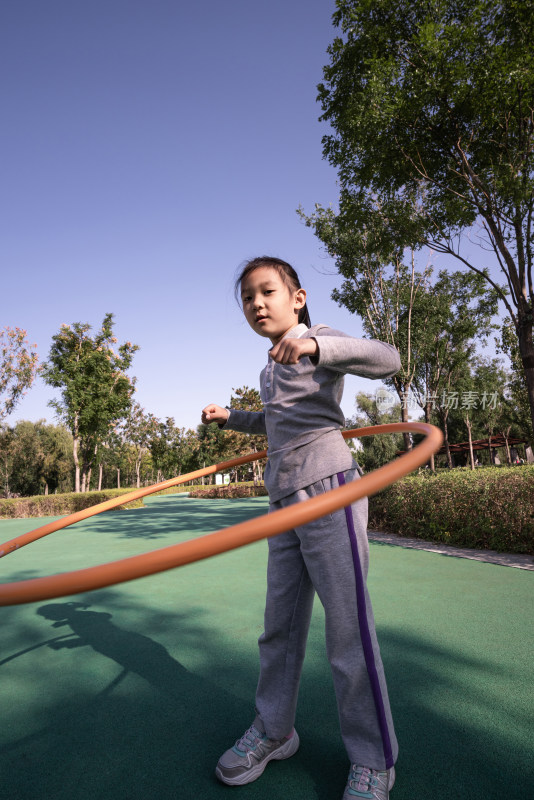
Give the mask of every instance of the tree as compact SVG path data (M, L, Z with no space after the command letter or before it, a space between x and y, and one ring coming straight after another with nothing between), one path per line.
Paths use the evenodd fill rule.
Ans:
M402 435L396 434L381 434L373 436L361 438L362 450L357 452L356 458L362 468L366 471L371 471L392 461L402 447L403 439ZM379 408L375 397L360 391L356 396L357 416L352 420L347 422L353 427L358 428L399 422L401 415L400 403L385 410Z
M146 413L139 403L135 401L131 404L128 415L122 426L121 431L124 442L129 446L130 453L135 467L136 487L140 489L141 481L141 468L144 458L149 454L151 437L153 432L153 416Z
M37 370L38 358L35 351L36 345L29 345L26 339L26 331L19 328L6 327L0 330L0 422L11 413L19 401L33 382Z
M497 352L503 352L510 358L511 370L507 387L511 401L517 416L518 436L529 436L532 445L534 439L530 424L530 413L528 391L524 372L522 368L518 342L512 321L507 317L502 326L500 340L495 340L497 347Z
M154 466L157 470L157 482L180 475L190 464L193 455L194 447L192 439L196 437L195 431L178 428L173 417L167 417L163 422L153 417L149 446Z
M232 458L254 452L260 452L267 449L267 435L253 435L231 431L227 431L228 448ZM230 408L256 412L264 409L258 389L244 387L231 389L233 393L230 400ZM255 484L262 480L263 474L262 464L256 460L252 465L252 473ZM249 466L245 465L245 470L249 472Z
M90 475L99 445L107 436L115 423L126 415L130 406L135 382L125 373L131 365L134 353L140 348L130 342L120 345L115 352L113 346L118 342L113 333L113 314L106 314L100 331L92 338L89 334L91 328L89 324L75 323L71 326L64 324L54 337L48 360L42 367L42 374L46 383L61 390L62 399L49 402L73 435L73 455L75 466L75 492L84 491L89 488Z
M531 420L534 429L533 255L534 157L534 4L520 0L431 0L422 4L401 0L338 0L333 22L343 33L329 46L330 63L324 68L324 82L318 86L323 116L333 130L323 138L325 157L337 168L341 190L339 213L336 222L339 228L375 229L377 217L385 224L382 239L376 241L376 253L426 246L451 256L486 279L503 301L514 327L528 391ZM509 294L484 271L490 251L505 276ZM480 258L465 249L466 232L476 234Z
M378 255L375 237L381 237L385 226L381 225L374 229L340 228L333 210L317 207L315 213L307 217L300 207L298 213L308 227L314 228L315 233L335 260L337 270L344 278L341 288L332 291L332 298L351 312L360 314L365 334L393 345L399 352L401 360L401 369L387 382L394 387L401 403L401 420L406 423L410 417L406 400L409 396L416 368L415 356L421 348L421 339L425 337L425 327L419 313L420 325L413 326L414 309L425 299L433 270L432 265L428 262L421 272L416 269L414 252L412 250L409 267L404 261L401 254L392 249L387 256L384 251ZM411 449L410 433L403 433L405 450Z
M73 469L72 452L72 438L67 430L62 426L49 425L43 420L32 422L22 420L12 428L4 428L0 440L0 468L5 496L12 494L28 496L60 490L70 490Z
M11 492L10 483L10 479L12 472L14 449L13 440L13 429L3 425L0 429L0 471L1 491L0 495L9 499Z
M498 294L485 283L485 274L457 272L450 274L442 270L434 280L430 259L421 271L416 269L414 251L410 251L410 264L406 264L392 246L387 262L383 231L386 226L377 218L373 220L373 227L362 230L345 226L341 230L332 209L318 209L309 218L299 209L300 215L326 246L344 280L341 289L332 291L332 299L360 315L365 333L395 346L400 354L401 370L383 383L394 388L401 403L401 420L407 423L409 416L409 396L411 390L425 411L425 419L430 422L430 409L435 406L435 397L458 379L461 369L475 350L475 341L484 342L490 331L495 328L490 319L498 312ZM447 408L440 406L441 417L447 448ZM404 448L411 449L410 434L404 433ZM431 469L435 465L431 457Z
M215 424L200 424L197 428L195 445L196 449L195 454L198 469L223 461L227 458L228 448L228 432L224 431ZM200 480L204 485L204 476ZM208 482L212 482L211 475Z
M424 327L421 350L417 353L417 366L413 383L414 394L419 404L424 410L426 422L431 422L431 409L436 409L444 435L448 464L452 468L452 461L449 449L448 420L451 404L440 400L445 396L449 397L456 388L457 383L469 369L469 363L474 356L477 343L485 342L491 330L496 328L490 321L497 311L497 299L494 292L488 292L483 277L476 274L457 272L451 274L441 271L436 282L427 292L425 299L414 311L414 327ZM433 470L434 460L433 455L429 463Z
M505 437L507 457L507 462L511 463L509 446L507 441L515 422L511 404L505 394L508 376L501 363L498 359L478 359L476 366L474 379L481 399L477 404L477 412L480 425L483 429L488 439L489 463L495 463L491 443L493 433L499 433Z

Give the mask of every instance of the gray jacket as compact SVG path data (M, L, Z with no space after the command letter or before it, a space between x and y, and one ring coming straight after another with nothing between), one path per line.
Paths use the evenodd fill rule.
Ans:
M271 501L275 501L328 476L350 469L353 464L352 454L340 433L345 421L340 405L343 391L345 373L371 378L388 378L400 369L400 356L394 347L376 340L355 338L321 324L308 328L302 323L289 331L286 338L316 338L319 353L312 358L305 355L296 365L279 365L270 357L260 376L260 393L264 408L260 413L230 409L229 418L222 427L242 432L268 434L268 461L265 473L265 482Z

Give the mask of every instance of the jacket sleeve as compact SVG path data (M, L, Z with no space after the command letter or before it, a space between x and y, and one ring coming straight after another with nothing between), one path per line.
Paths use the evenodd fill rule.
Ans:
M401 367L399 352L392 346L379 340L354 338L330 328L324 327L314 333L318 348L318 353L315 357L317 365L327 367L336 371L374 379L380 379L392 377Z
M232 409L229 408L229 416L225 423L219 426L224 430L226 429L253 434L266 434L265 419L265 411L254 412Z

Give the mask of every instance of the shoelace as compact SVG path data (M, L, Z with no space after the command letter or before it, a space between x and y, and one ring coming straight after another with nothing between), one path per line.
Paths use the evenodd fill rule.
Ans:
M248 750L255 749L257 741L263 739L263 735L253 724L243 735L240 739L236 741L235 747L240 750L245 752Z
M369 768L353 765L352 764L351 771L350 787L356 791L365 792L369 792L378 786L378 778L374 776Z

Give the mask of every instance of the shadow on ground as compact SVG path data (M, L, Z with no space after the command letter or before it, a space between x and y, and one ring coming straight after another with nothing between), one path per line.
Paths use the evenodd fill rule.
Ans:
M37 629L43 633L19 651L0 653L0 669L22 663L29 653L39 654L35 678L43 712L38 723L28 714L27 735L5 736L0 752L1 795L8 800L110 800L207 800L238 795L242 798L316 798L330 800L341 797L347 765L338 732L334 698L322 643L321 620L312 629L299 706L298 725L302 740L301 750L291 760L270 765L261 780L244 788L230 789L217 783L212 771L219 755L251 721L251 704L256 677L256 653L252 639L246 657L237 658L230 638L222 632L218 635L197 616L168 614L168 619L148 608L137 608L137 630L130 630L120 622L129 601L116 591L102 591L76 602L47 602L35 608ZM533 776L525 742L510 753L511 742L499 728L484 729L468 711L487 702L478 684L466 690L465 673L484 674L490 682L500 676L481 659L466 658L446 648L388 629L379 632L401 748L395 800L432 799L486 800L506 795L513 786L513 797L528 797ZM189 671L150 631L163 629L172 625L177 648L202 644L204 659L199 671ZM454 707L435 702L437 692L450 697ZM515 719L512 723L527 732L528 719ZM51 682L68 681L64 692ZM72 678L78 690L72 693ZM84 652L84 663L76 656Z
M211 532L266 513L268 509L268 502L265 498L234 501L193 499L176 495L143 499L146 508L107 512L77 526L82 530L84 524L91 527L91 531L103 534L110 534L122 538L162 539L169 535ZM132 516L137 518L132 526Z

